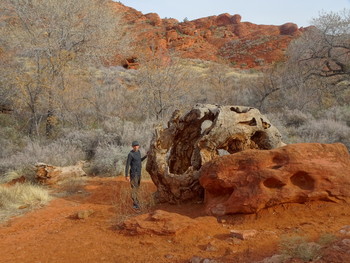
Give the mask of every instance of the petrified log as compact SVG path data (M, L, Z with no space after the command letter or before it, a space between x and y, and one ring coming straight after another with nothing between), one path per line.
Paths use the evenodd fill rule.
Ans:
M215 159L202 166L200 173L200 182L205 190L205 201L207 214L220 215L238 213L255 213L261 209L285 203L302 203L315 200L320 200L336 202L347 201L350 196L350 157L346 147L341 143L333 144L303 143L305 144L291 144L274 150L248 150Z
M157 128L152 140L146 168L157 188L156 197L160 202L165 202L176 203L189 200L203 199L203 189L200 185L198 180L199 176L198 172L202 165L207 162L220 155L238 152L247 149L272 149L283 145L279 131L271 124L269 120L256 109L242 106L228 106L206 105L198 104L185 114L181 115L180 111L175 111L169 123L167 128Z
M44 163L39 163L35 164L36 168L36 177L39 182L39 183L48 185L57 183L58 182L69 178L85 176L87 175L83 169L83 167L85 163L84 161L80 161L75 165L62 167L49 165Z

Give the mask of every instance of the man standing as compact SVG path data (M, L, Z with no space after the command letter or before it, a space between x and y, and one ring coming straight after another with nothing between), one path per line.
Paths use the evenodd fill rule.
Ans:
M139 141L133 141L132 144L132 148L133 148L129 153L127 159L125 170L125 174L126 180L130 182L131 184L132 192L133 208L135 209L139 209L138 190L140 185L141 177L141 170L142 166L141 162L148 157L147 156L147 155L141 158L141 154L139 150L140 146L138 142Z

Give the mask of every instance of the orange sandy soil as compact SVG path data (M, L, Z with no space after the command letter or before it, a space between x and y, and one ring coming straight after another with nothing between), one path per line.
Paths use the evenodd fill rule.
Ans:
M194 256L215 259L221 262L251 262L258 261L277 253L281 236L304 236L310 239L316 238L322 233L328 233L337 234L342 227L350 224L350 209L349 205L324 202L315 202L304 204L287 204L265 210L253 215L240 215L226 216L217 220L207 217L200 220L205 223L170 236L161 236L153 234L147 234L132 236L126 234L117 227L123 218L139 215L129 208L131 204L130 200L122 195L129 186L122 178L88 178L85 188L86 192L52 200L49 205L13 219L0 225L0 262L61 263L70 262L188 262ZM159 209L184 215L192 218L205 217L203 204L169 205L154 205L142 214ZM250 239L242 240L230 237L230 229L249 230L257 230L258 234ZM151 181L145 179L142 184L147 196L155 191L155 187ZM75 214L83 210L94 210L93 214L85 219L77 219Z

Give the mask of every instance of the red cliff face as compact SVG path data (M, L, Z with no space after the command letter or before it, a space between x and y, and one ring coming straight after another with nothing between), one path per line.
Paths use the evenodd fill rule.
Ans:
M135 40L133 44L135 48L133 58L149 57L153 54L158 54L166 56L170 51L174 51L184 58L192 58L215 61L226 61L237 67L244 68L258 68L268 66L275 62L285 60L285 51L292 40L300 35L301 32L296 24L288 23L280 26L268 25L258 25L247 22L241 22L242 18L239 14L231 15L226 13L221 15L202 18L191 21L180 22L175 19L161 19L156 13L150 13L145 15L136 10L118 3L114 3L115 11L123 14L123 18L127 21L130 30L135 33Z

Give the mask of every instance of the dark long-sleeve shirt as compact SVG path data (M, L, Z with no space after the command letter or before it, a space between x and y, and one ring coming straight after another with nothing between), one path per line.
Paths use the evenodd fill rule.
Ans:
M137 176L141 176L142 161L147 158L147 155L141 158L141 154L140 151L137 151L131 150L128 155L125 170L125 176L129 176L130 175L132 177Z

